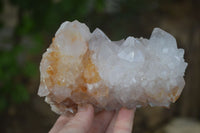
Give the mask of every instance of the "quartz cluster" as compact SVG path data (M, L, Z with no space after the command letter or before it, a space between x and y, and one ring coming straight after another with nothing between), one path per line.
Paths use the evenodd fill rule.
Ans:
M41 79L39 90L38 92L39 96L45 97L45 101L50 104L52 110L59 114L72 114L76 113L78 105L88 103L94 106L96 112L103 110L117 110L122 107L132 108L146 105L155 106L163 106L168 107L171 102L175 102L180 95L185 84L184 78L183 78L187 64L184 60L184 49L178 49L176 41L174 37L168 33L158 28L155 28L152 33L150 39L129 37L119 41L112 41L98 28L91 33L88 27L84 24L77 21L70 22L66 21L60 27L56 33L51 45L43 55L42 60L40 65Z

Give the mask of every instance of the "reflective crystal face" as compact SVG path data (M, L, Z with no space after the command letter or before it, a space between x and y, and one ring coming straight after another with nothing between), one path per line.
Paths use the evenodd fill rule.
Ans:
M150 38L151 39L128 37L127 39L118 41L112 41L98 28L92 33L90 33L89 28L84 24L77 21L72 22L64 22L57 31L51 45L44 54L40 65L41 81L38 93L41 96L46 96L45 101L51 105L53 111L62 114L75 113L77 109L77 105L82 104L89 103L93 105L96 111L105 109L108 110L117 110L122 107L132 108L136 106L139 107L144 105L157 106L164 106L168 107L171 102L175 102L180 95L185 83L183 77L187 64L183 59L184 49L178 49L175 38L168 33L158 28L154 29Z

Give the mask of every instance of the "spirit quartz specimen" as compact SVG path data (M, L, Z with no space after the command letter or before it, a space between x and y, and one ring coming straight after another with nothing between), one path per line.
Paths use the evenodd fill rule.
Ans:
M38 92L39 96L45 97L45 101L50 104L52 110L59 114L72 114L76 113L78 105L88 103L94 106L96 112L103 110L117 110L122 107L132 108L146 105L155 106L163 106L168 107L171 102L175 102L180 95L185 84L184 78L183 77L187 64L184 60L184 49L178 49L176 41L174 37L168 33L158 28L154 29L150 38L149 39L129 37L124 40L118 41L112 41L98 28L91 33L88 27L84 24L77 21L70 22L66 21L60 27L56 33L51 45L43 55L42 60L40 65L41 79L40 87Z

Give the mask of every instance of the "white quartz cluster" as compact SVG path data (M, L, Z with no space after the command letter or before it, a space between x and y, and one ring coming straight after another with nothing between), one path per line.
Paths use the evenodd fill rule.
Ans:
M93 104L97 111L102 109L111 110L115 110L123 107L132 108L136 106L139 107L143 105L158 106L169 106L170 102L174 102L178 99L185 84L184 78L183 77L187 64L184 60L184 49L178 49L176 41L174 37L168 33L158 28L155 28L152 33L150 39L129 37L123 40L117 41L112 41L98 28L91 33L86 25L77 21L63 23L56 33L55 38L50 47L44 55L40 65L41 77L41 82L38 94L41 96L46 96L46 100L52 107L52 109L58 113L75 112L76 105L87 103ZM55 56L49 56L53 51L58 53L56 60L51 59ZM50 69L54 75L46 72ZM52 75L54 79L50 79Z

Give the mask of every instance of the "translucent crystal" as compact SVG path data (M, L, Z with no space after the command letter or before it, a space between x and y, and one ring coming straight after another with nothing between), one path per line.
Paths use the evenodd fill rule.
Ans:
M122 107L132 108L136 106L139 107L146 105L155 106L164 106L168 107L171 102L175 102L180 95L185 83L183 76L187 65L183 57L184 53L184 49L178 49L175 38L168 33L158 28L154 29L150 38L151 39L128 37L127 39L118 41L111 41L98 27L92 34L86 25L77 21L69 22L67 21L62 24L56 33L51 45L44 54L40 65L41 81L38 93L41 96L47 96L45 101L51 105L52 110L60 114L76 113L78 104L90 103L95 107L95 111L106 110L117 110Z

